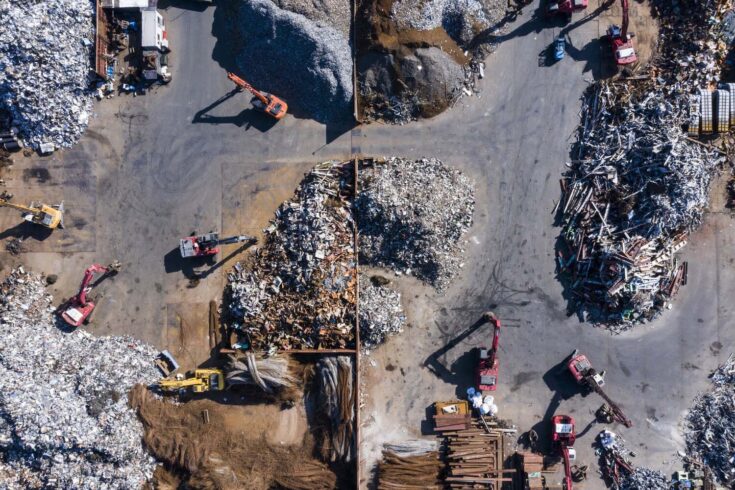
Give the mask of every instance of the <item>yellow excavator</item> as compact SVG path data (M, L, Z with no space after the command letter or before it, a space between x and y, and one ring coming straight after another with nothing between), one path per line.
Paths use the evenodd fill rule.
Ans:
M188 377L184 378L178 376L161 380L158 383L159 388L165 392L173 393L189 389L195 393L200 393L212 391L221 391L225 389L225 376L222 370L214 368L215 369L196 369L193 373L189 373Z
M28 206L13 203L6 197L0 197L0 207L7 207L19 210L23 212L23 219L30 222L41 225L50 229L63 228L63 215L64 207L63 202L57 206L51 206L41 203L33 202Z

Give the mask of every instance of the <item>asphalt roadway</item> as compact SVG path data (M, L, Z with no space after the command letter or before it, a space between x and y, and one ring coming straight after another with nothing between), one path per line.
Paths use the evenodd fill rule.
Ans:
M226 78L228 41L214 20L216 10L195 2L163 7L172 45L173 83L140 97L125 96L98 103L89 131L77 146L49 157L20 158L3 176L17 199L66 200L70 226L47 237L17 223L16 213L5 211L0 217L4 237L27 236L24 254L17 258L2 252L4 269L19 260L33 269L60 276L52 291L59 300L74 293L86 265L120 259L125 270L99 285L100 303L91 331L98 334L129 334L176 353L186 368L207 357L206 323L208 301L220 299L226 271L242 252L235 246L226 248L219 263L194 284L195 266L177 259L178 239L195 230L258 234L281 201L290 196L304 171L320 160L349 157L353 152L368 155L435 156L463 170L477 181L477 207L463 272L443 297L408 281L399 281L412 327L370 355L373 363L365 363L366 405L363 412L364 465L374 461L381 443L419 436L425 427L426 407L435 400L461 394L472 382L473 348L490 342L488 327L471 328L484 310L493 309L504 322L500 351L501 377L497 397L501 417L512 419L522 431L536 425L543 437L549 415L565 412L577 418L579 463L591 466L587 489L605 488L595 474L596 460L591 446L600 426L589 425L601 400L594 395L583 398L559 369L559 364L575 347L584 351L599 368L607 370L608 393L621 404L636 426L618 430L637 454L635 463L671 472L682 440L679 430L683 414L697 393L707 387L707 374L731 352L733 311L727 300L735 287L732 218L715 206L681 255L690 261L689 284L682 289L672 309L650 325L616 337L568 315L560 284L554 274L554 244L557 233L551 211L559 195L558 182L578 120L581 92L602 69L597 38L605 28L595 15L591 1L589 19L575 19L568 30L572 45L565 59L553 65L543 62L546 50L560 30L538 19L530 8L515 22L487 63L481 96L464 99L451 110L431 120L400 126L373 125L358 127L343 121L326 126L290 116L275 126L248 108L248 97L230 94L233 85Z

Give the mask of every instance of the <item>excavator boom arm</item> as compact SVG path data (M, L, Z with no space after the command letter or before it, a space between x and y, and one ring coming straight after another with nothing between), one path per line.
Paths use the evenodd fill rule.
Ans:
M569 454L569 448L565 446L566 447L562 447L562 453L564 465L565 477L565 482L566 490L573 490L572 488L573 482L571 472L571 464Z
M0 206L4 207L8 207L14 209L35 214L39 213L41 209L38 209L27 206L16 204L0 198Z
M622 12L622 18L621 37L623 41L627 41L627 36L629 20L629 5L628 0L621 0Z
M623 412L619 407L604 391L599 385L593 381L588 381L593 390L597 392L605 401L609 405L616 420L624 424L628 428L632 427L633 423Z
M80 290L77 296L78 301L81 306L85 306L87 304L86 297L88 290L89 285L92 281L96 273L106 273L110 270L108 268L99 264L94 264L85 270L85 272L80 288Z
M233 73L228 71L227 77L237 85L249 91L262 102L267 106L270 102L263 94L252 86L247 82Z

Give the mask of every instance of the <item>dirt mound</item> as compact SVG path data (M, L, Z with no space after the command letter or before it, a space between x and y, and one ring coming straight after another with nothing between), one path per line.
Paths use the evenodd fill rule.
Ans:
M248 421L242 416L233 421L232 412L243 407L221 404L205 398L180 404L158 398L140 385L131 390L129 397L130 406L137 409L145 430L144 442L155 456L182 476L182 483L192 488L226 490L246 489L251 490L266 490L276 485L289 489L322 489L335 488L337 476L324 464L310 456L313 452L313 441L307 432L301 444L291 445L270 443L263 433L248 429ZM171 477L162 472L163 483L170 485Z

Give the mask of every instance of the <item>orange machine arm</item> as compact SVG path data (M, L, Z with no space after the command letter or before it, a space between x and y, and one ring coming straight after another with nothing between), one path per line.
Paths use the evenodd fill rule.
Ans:
M261 92L257 90L247 82L233 73L228 71L227 77L237 85L247 90L263 102L267 106L270 102Z
M624 42L627 42L627 34L629 22L629 5L628 0L621 0L622 8L622 22L621 37Z

